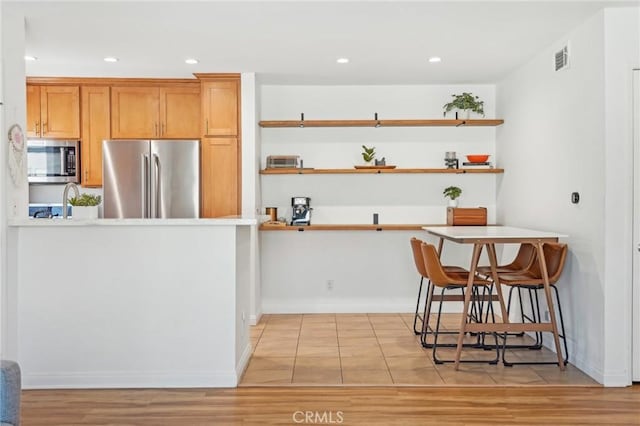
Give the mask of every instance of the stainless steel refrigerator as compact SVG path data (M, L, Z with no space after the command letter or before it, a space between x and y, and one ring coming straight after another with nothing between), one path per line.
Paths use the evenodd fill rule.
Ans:
M104 140L103 145L103 217L108 218L198 218L200 205L199 196L200 192L199 181L199 140Z

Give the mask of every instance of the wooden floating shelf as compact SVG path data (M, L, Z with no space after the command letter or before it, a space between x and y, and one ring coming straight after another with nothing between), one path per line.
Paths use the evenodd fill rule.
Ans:
M420 169L416 168L406 169L330 169L290 168L272 168L260 170L260 174L269 175L311 174L500 174L504 173L504 169L498 168L488 169L490 168L462 168L458 169L438 168L424 168Z
M259 230L264 231L297 231L301 232L306 231L415 231L422 231L424 227L444 227L450 225L444 224L371 224L318 224L305 226L295 225L297 226L285 225L271 225L267 223L263 223L259 226Z
M425 226L448 226L444 224L376 224L320 224L304 226L293 226L289 225L285 226L279 225L271 225L264 223L260 225L259 229L265 231L335 231L381 231L385 230L396 231L421 230Z
M327 127L454 127L467 126L482 127L503 125L504 120L500 119L468 119L464 120L456 119L410 119L406 120L303 120L260 121L259 126L265 128L294 128Z

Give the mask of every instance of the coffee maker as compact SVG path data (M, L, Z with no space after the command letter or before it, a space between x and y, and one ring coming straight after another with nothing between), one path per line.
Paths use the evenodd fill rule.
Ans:
M310 199L309 197L292 197L291 201L292 209L292 216L291 225L310 225L310 218L311 214Z

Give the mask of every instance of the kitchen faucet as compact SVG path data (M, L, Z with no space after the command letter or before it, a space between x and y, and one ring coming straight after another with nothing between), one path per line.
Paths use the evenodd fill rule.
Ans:
M65 186L63 193L63 218L67 220L68 205L67 207L68 201L68 193L70 188L73 188L75 195L76 198L79 198L80 194L78 188L76 184L72 182L68 182Z

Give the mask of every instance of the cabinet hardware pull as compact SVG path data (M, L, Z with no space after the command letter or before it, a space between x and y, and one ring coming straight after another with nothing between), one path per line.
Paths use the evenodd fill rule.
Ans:
M35 131L36 135L39 135L39 123L37 120L35 123Z
M47 123L45 122L43 123L42 124L42 135L47 132Z
M207 135L209 134L208 129L208 118L206 121L206 129L205 134Z
M165 132L165 125L163 122L161 125L161 134L159 135L164 136Z
M158 127L157 123L154 123L154 135L157 136L158 136Z

